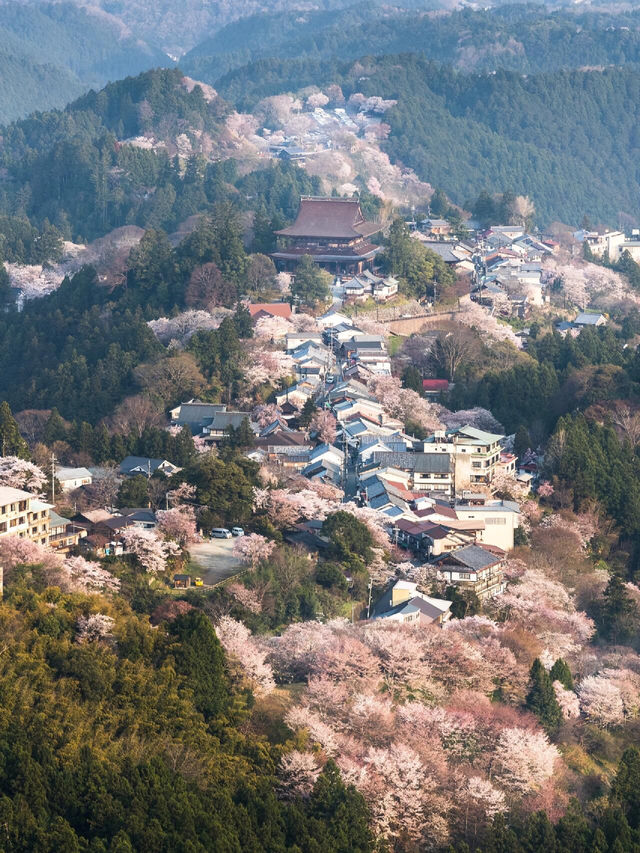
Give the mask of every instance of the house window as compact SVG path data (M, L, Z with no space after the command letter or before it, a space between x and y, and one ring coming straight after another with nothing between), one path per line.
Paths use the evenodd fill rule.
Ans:
M8 527L6 521L1 523L0 524L0 533L5 532L7 532Z
M18 523L18 519L14 519L16 518L10 520L10 527L12 528L16 527Z
M506 525L506 518L502 517L488 517L484 519L486 525Z

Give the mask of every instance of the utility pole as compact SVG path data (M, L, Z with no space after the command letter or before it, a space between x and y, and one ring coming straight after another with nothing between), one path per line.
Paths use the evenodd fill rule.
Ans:
M367 619L371 618L370 617L371 600L372 596L372 587L373 583L370 579L368 586L368 594L367 615Z
M51 458L51 485L52 499L52 503L55 504L55 464L56 460L55 455L52 451Z

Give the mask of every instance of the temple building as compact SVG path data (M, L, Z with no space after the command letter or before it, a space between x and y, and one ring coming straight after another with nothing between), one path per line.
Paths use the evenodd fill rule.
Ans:
M292 225L277 232L278 238L278 249L271 255L279 271L294 271L302 255L311 255L316 263L333 274L344 275L355 275L372 268L375 257L380 248L369 239L381 230L381 224L365 220L358 199L302 197L296 221Z

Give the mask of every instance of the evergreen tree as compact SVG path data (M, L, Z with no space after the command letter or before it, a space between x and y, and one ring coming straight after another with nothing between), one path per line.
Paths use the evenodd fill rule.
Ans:
M301 427L308 427L317 409L314 399L310 397L305 402L300 414L297 419L298 423Z
M122 507L137 508L148 507L149 501L148 478L141 474L135 476L126 478L122 483L118 491L117 498L117 506Z
M174 440L171 461L180 467L185 467L192 461L196 454L193 438L189 427L185 424Z
M636 634L638 623L638 610L636 604L630 596L621 578L615 572L611 576L603 595L603 600L598 609L596 620L599 634L615 644L629 642Z
M530 672L530 685L526 700L526 705L538 718L542 726L549 735L556 734L562 722L562 712L559 706L550 676L538 658L532 664Z
M228 685L224 663L224 653L210 621L201 611L193 610L176 618L168 627L169 632L174 641L167 650L173 655L177 672L185 677L187 687L192 691L196 707L208 721L220 715L228 703Z
M520 460L526 451L531 448L532 443L527 428L521 425L515 433L514 442L514 452Z
M566 690L574 690L574 684L571 671L567 663L562 658L558 658L555 662L549 673L552 684L555 681L559 681Z
M0 451L3 456L15 456L25 459L29 459L29 449L27 443L21 436L18 425L7 402L3 401L0 405Z
M402 376L402 382L404 387L415 391L420 394L423 392L422 375L418 369L414 365L409 365L404 369Z
M303 255L296 268L295 278L291 286L292 297L301 305L313 308L327 303L330 297L330 286L331 278L329 274L317 266L310 255Z
M616 776L611 784L610 798L619 804L631 827L637 830L640 826L640 751L637 747L633 746L625 750L621 759Z

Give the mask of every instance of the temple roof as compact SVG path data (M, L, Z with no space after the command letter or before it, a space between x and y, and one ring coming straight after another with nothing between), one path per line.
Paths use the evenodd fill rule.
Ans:
M364 220L358 199L324 198L302 197L296 221L290 226L275 233L284 236L319 238L335 238L352 240L359 237L367 237L381 230L380 224Z

